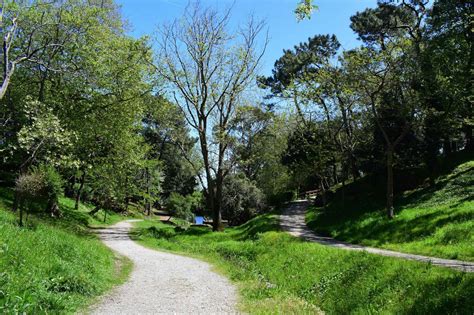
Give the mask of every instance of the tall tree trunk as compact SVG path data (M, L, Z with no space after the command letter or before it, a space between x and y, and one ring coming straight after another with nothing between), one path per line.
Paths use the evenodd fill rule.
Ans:
M345 178L343 178L342 181L341 195L342 203L342 208L344 211L345 207L345 193L346 187L345 182Z
M79 209L79 205L81 196L85 181L86 172L84 170L81 176L80 182L80 186L77 192L75 202L75 210L77 210Z
M474 143L473 130L472 126L466 124L464 127L464 129L466 137L466 145L465 147L467 151L474 151Z
M325 187L323 178L321 177L320 181L320 185L322 194L321 197L322 197L323 209L326 210L327 198L326 193L326 189Z
M213 230L216 231L223 231L224 229L222 222L222 218L221 211L223 195L223 188L224 182L223 184L224 176L223 171L221 165L217 173L216 184L216 189L214 206L213 223Z
M387 188L386 209L388 218L392 219L394 216L394 208L393 204L394 200L394 184L393 167L393 163L394 149L390 144L387 150Z
M68 180L68 182L65 188L65 196L68 197L73 198L75 197L74 188L77 179L75 175L73 176L71 176Z

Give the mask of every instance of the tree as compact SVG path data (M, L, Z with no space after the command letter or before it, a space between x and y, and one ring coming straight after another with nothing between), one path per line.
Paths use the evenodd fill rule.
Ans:
M301 0L298 4L294 12L298 21L301 21L305 19L310 19L313 12L313 11L318 9L318 6L313 4L313 0Z
M345 61L351 75L354 79L355 88L361 92L362 101L367 105L385 142L385 148L387 175L387 198L386 210L388 218L393 218L394 179L393 175L394 155L397 147L413 126L415 117L415 111L416 97L411 89L410 77L406 75L405 63L398 57L401 52L400 47L388 45L388 49L379 51L369 48L364 48L348 52L345 56Z
M306 125L298 126L289 137L288 142L288 146L282 156L282 163L290 168L293 175L293 179L297 181L299 190L300 186L308 187L308 181L316 180L321 191L325 202L325 197L326 191L330 186L328 180L331 174L332 154L334 150L331 143L327 137L324 123L320 122L308 122Z
M69 193L75 191L77 208L85 190L96 193L95 199L119 209L136 189L132 184L146 155L139 131L145 105L145 96L151 91L151 53L146 38L134 39L125 34L124 24L113 0L90 1L69 0L47 2L33 1L41 10L28 7L28 23L19 23L13 54L22 54L20 48L32 41L31 45L42 47L41 43L60 43L46 48L36 55L41 64L24 61L16 68L7 97L0 101L2 115L8 118L0 126L2 130L2 157L16 173L21 173L24 165L37 164L45 160L61 160L61 171L67 180ZM41 18L46 18L44 28L35 28ZM20 2L17 7L27 6L31 2ZM21 104L32 104L27 111ZM34 30L33 37L28 37L30 28ZM107 185L101 188L94 180Z
M440 129L440 117L444 120L442 125L441 136L444 140L443 151L448 154L457 149L456 140L461 143L459 147L463 146L460 131L464 133L466 150L474 150L474 140L473 129L474 124L472 98L472 72L474 60L474 34L472 30L472 21L473 7L468 1L440 0L434 2L432 7L428 9L425 30L424 52L423 57L426 62L430 62L432 71L430 75L431 80L436 79L434 87L434 97L442 101L441 115L437 115L434 120L435 128Z
M227 177L224 182L223 195L223 207L222 205L223 214L231 226L241 225L262 212L265 207L265 199L263 194L254 183L242 174L234 174Z
M158 39L159 45L160 65L156 67L159 73L170 84L172 97L182 110L189 126L197 133L204 172L204 176L198 175L209 208L213 214L213 230L221 230L222 186L230 168L226 163L226 154L228 147L229 124L241 100L243 93L253 80L255 72L265 49L266 41L259 51L258 40L264 24L251 18L245 28L238 30L236 37L227 32L230 14L230 10L221 15L211 9L204 9L197 3L187 7L182 19L161 28L161 38ZM200 168L195 166L196 171Z
M46 36L51 30L51 26L57 24L61 23L60 16L55 14L54 6L54 2L41 1L23 2L17 2L9 0L2 0L0 11L0 32L2 39L1 57L2 79L0 90L0 101L4 97L13 75L18 65L25 63L31 63L37 66L45 68L49 67L41 60L41 55L47 50L58 51L62 45L54 36Z
M158 160L162 162L163 170L162 196L167 199L172 192L174 192L184 195L192 193L197 185L195 172L183 156L192 156L195 147L196 139L191 137L183 114L177 105L160 96L150 96L146 103L146 109L144 117L142 121L143 127L141 132L145 141L150 147L149 158Z
M324 120L328 139L339 151L335 150L331 152L333 159L333 181L337 182L336 177L338 160L347 159L353 177L357 178L359 174L356 158L354 153L357 143L355 127L356 95L349 85L350 78L338 62L337 64L334 60L340 47L337 38L333 35L317 35L296 46L291 50L285 50L283 56L275 62L275 66L271 77L259 79L262 86L268 88L273 93L269 96L287 99L291 98L303 124L310 120Z

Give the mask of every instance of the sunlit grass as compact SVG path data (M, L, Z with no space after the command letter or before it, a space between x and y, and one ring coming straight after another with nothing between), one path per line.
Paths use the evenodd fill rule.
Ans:
M80 212L72 210L73 201L62 197L59 203L64 216L59 219L51 219L46 215L30 214L25 227L18 227L18 217L9 210L12 203L12 194L10 189L1 189L0 194L0 313L11 314L70 313L85 307L114 285L124 281L131 268L131 263L123 258L117 256L100 242L98 238L89 231L88 224L94 222L95 218L87 218L87 212L91 210L83 205Z
M228 229L221 233L212 233L209 228L191 227L184 231L169 225L150 220L136 223L133 236L139 242L148 247L180 253L207 260L239 286L241 297L240 306L242 311L254 314L314 314L322 311L329 314L366 313L402 314L409 313L431 314L470 313L474 311L472 301L474 297L474 275L437 267L422 263L373 255L365 253L340 250L312 243L304 242L279 231L278 218L273 215L263 215L242 226Z
M366 196L362 196L344 205L340 200L336 200L325 209L312 207L307 214L307 222L309 226L319 233L331 236L345 241L383 248L446 258L474 261L474 161L468 161L459 165L451 172L439 178L434 188L423 188L406 193L397 200L394 219L388 220L385 216L383 210L383 199L377 199Z

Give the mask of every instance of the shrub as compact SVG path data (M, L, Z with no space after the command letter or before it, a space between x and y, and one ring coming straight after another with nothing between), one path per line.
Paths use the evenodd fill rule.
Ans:
M23 210L27 210L32 208L34 204L45 205L46 203L46 210L50 212L53 215L59 215L58 200L63 188L63 180L53 166L43 164L39 166L31 168L30 172L19 176L15 184L15 190L19 199L20 211L20 225L24 224L22 221Z
M43 164L38 167L39 168L35 171L42 176L44 183L44 192L49 201L57 203L58 199L61 194L63 190L64 183L61 175L57 172L55 168L50 165Z
M192 211L193 207L193 198L187 196L183 196L177 193L173 192L168 199L167 203L167 207L170 215L183 219L190 221L194 220L194 215Z
M265 208L265 196L254 183L244 176L234 175L227 177L224 183L223 192L223 198L222 209L223 217L227 219L232 226L239 225L254 217L258 214L262 213Z

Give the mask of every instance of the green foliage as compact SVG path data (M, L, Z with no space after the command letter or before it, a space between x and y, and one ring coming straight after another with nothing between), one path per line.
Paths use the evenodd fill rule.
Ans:
M34 100L27 95L24 106L24 112L28 122L24 124L17 134L19 147L25 151L28 159L23 163L29 163L29 165L38 160L57 165L61 164L67 166L67 164L72 162L68 156L68 150L71 146L73 134L65 129L58 117L54 113L52 109L45 104ZM17 149L14 145L11 149L15 150Z
M229 224L234 226L242 224L246 222L257 215L262 213L266 206L265 203L265 197L258 187L256 187L254 183L244 176L239 174L226 177L223 188L223 194L222 211L223 217L229 221Z
M53 166L46 164L41 164L36 167L32 167L29 173L20 175L16 181L15 190L19 199L20 213L20 224L23 224L22 211L24 210L29 211L35 205L39 204L44 207L46 202L46 210L56 214L58 213L57 204L59 197L62 193L63 189L63 180L60 175Z
M167 201L167 209L171 215L191 222L194 218L194 212L199 209L202 204L202 195L198 193L190 194L192 195L183 196L177 193L173 192L169 197Z
M426 313L442 313L451 314L470 313L474 310L471 301L474 297L471 288L474 283L474 275L437 267L422 263L358 252L345 251L299 240L285 233L277 232L279 228L277 216L265 215L256 218L239 227L228 229L222 233L212 233L209 229L192 227L187 230L164 237L156 237L146 231L153 227L160 229L164 228L162 223L147 221L136 223L135 236L141 243L152 248L157 248L190 255L210 261L239 285L241 296L241 311L255 314L282 313L323 313L332 314L359 313Z
M36 168L34 168L32 172L41 176L44 183L44 186L46 197L50 200L57 202L59 198L63 191L64 182L61 176L57 170L52 166L48 164L41 164Z
M314 207L307 213L307 224L317 232L335 237L339 239L354 243L383 248L444 258L474 261L474 202L471 198L474 194L474 164L473 160L459 164L454 170L439 178L434 187L417 189L406 193L397 200L395 211L396 215L393 220L387 221L380 215L384 205L383 199L370 193L373 189L364 186L362 180L356 181L346 188L345 202L340 198L343 187L336 191L336 198L329 205L326 210ZM356 191L350 194L351 187L361 187Z
M313 4L313 0L301 0L298 4L294 12L298 21L301 21L305 19L310 19L313 12L313 11L318 9L318 6Z

